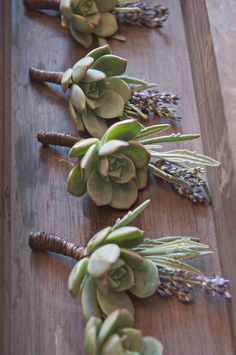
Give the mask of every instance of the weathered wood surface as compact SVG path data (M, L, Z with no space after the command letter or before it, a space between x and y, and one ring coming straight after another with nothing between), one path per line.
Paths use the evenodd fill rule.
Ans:
M0 144L0 158L3 165L0 176L1 196L1 235L0 352L4 355L82 354L83 326L79 300L72 300L67 290L67 278L73 262L64 258L32 253L27 245L27 236L30 231L44 230L65 236L75 242L84 244L94 232L113 222L123 214L108 208L97 208L85 197L77 199L68 195L65 188L65 181L69 167L66 161L66 149L42 149L36 140L37 131L53 130L75 133L69 117L65 99L57 88L29 84L27 72L30 65L61 70L73 64L84 53L68 35L67 30L61 28L58 18L25 11L20 0L10 2L2 0L0 26L0 57L1 75L0 98L1 121ZM112 41L114 52L129 59L128 74L159 83L161 89L177 92L181 98L179 109L183 116L182 132L202 132L202 141L189 143L188 147L199 149L222 161L221 168L208 171L208 178L213 194L213 206L196 206L178 196L164 184L151 178L149 188L140 194L139 202L151 196L152 204L137 221L136 225L146 230L146 236L179 235L196 235L211 246L215 253L197 264L207 273L222 273L231 279L233 297L236 289L235 258L236 252L235 231L236 215L235 166L235 124L234 120L235 74L235 50L233 32L235 28L236 6L233 1L228 1L228 8L221 7L221 1L187 0L176 1L162 0L162 4L169 6L171 15L162 31L122 28L128 38L125 45ZM191 354L235 354L236 318L235 299L229 304L221 300L212 300L199 293L192 305L184 305L175 300L161 299L156 295L146 301L135 300L137 325L146 334L156 336L163 342L166 354L180 355Z

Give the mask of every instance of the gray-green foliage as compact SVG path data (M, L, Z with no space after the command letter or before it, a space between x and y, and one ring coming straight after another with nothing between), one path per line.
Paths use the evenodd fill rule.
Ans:
M152 173L166 181L177 184L186 188L191 188L189 182L181 176L170 175L168 171L164 171L158 168L157 164L159 161L174 162L182 167L189 166L185 164L197 164L211 166L217 166L218 162L211 158L195 152L184 150L161 151L161 147L159 143L168 142L178 142L195 139L200 135L185 135L179 134L153 137L169 127L169 124L161 124L143 128L136 119L121 121L112 125L103 136L101 140L94 138L85 139L80 141L73 146L70 152L70 157L79 158L78 163L74 166L69 175L68 180L68 191L75 196L82 196L86 191L97 206L109 205L118 209L129 209L138 197L138 191L146 187L148 180L148 172ZM206 183L204 181L203 187L209 195L209 192Z
M144 232L136 227L127 225L141 213L150 201L147 200L133 211L130 212L121 219L117 220L113 226L105 228L93 236L88 243L84 251L84 257L74 266L69 277L68 284L69 290L74 298L80 293L83 315L86 320L92 316L104 318L110 314L115 310L121 308L126 308L133 316L134 312L134 308L131 300L128 294L132 294L140 298L147 298L154 294L160 284L158 269L166 269L188 271L199 273L197 269L185 263L185 260L208 254L207 246L199 243L196 239L185 237L177 237L161 238L152 240L148 239L144 239Z
M69 104L70 112L74 122L75 126L78 131L88 131L91 136L101 138L108 128L106 121L107 120L123 116L124 106L131 96L131 90L126 82L120 77L115 77L124 73L126 69L127 61L120 57L111 54L111 50L109 46L104 46L88 52L87 56L78 61L74 66L66 71L62 78L61 85L64 92L69 88L71 89Z
M84 351L85 355L126 355L130 354L143 355L161 355L163 351L163 347L159 341L152 337L143 337L140 331L134 328L134 321L133 316L125 309L121 308L114 311L102 322L101 318L92 316L88 321L85 328L84 345Z
M113 36L118 38L120 37L115 35L118 30L118 24L116 18L112 12L115 8L122 11L121 4L127 4L127 0L60 0L60 8L62 23L63 26L69 28L70 32L74 39L84 47L87 48L93 43L93 36L104 39L105 38ZM135 10L133 9L126 8L122 9L127 12ZM134 2L131 0L128 3Z

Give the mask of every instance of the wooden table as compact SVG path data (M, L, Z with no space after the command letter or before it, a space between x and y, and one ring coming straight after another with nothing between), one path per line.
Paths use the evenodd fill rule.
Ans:
M79 299L73 300L67 289L67 278L73 264L71 260L39 253L32 253L27 244L29 232L41 230L57 233L83 245L98 230L115 221L123 213L107 208L96 208L87 197L77 199L66 193L65 182L69 167L66 161L67 149L42 149L36 139L37 131L52 130L75 133L68 112L66 100L58 89L28 83L28 68L32 65L44 68L62 70L70 66L85 53L69 36L67 30L62 28L59 19L42 14L26 12L20 0L11 2L2 0L0 26L0 58L1 74L0 97L1 122L0 143L0 160L4 163L0 176L1 200L1 270L1 296L0 351L2 355L69 355L82 354L83 326ZM212 206L194 205L177 195L165 184L152 178L149 187L141 193L138 203L151 196L152 204L135 223L146 231L146 236L178 235L197 235L214 250L214 256L207 256L195 264L208 274L222 274L232 281L232 295L236 296L236 188L235 168L236 164L236 105L236 45L236 3L232 0L162 0L170 8L170 17L161 32L123 27L122 32L128 36L126 44L111 42L114 52L129 59L128 74L159 83L161 90L177 92L182 99L178 109L183 117L181 129L184 133L201 132L203 139L186 145L190 148L197 149L221 161L220 169L209 169L207 173L213 196ZM135 300L137 326L146 334L156 336L163 342L166 355L231 355L236 353L236 304L234 296L232 302L216 299L210 299L198 292L194 304L185 305L173 299L162 299L156 295L146 300Z

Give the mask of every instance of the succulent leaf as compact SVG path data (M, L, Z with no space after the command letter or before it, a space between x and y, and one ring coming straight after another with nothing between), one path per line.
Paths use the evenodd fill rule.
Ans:
M103 156L110 155L120 150L125 147L128 147L129 145L130 144L126 142L121 140L110 140L110 141L101 146L99 150L99 156Z
M92 277L97 278L104 276L111 268L113 264L117 261L120 255L120 248L115 244L109 244L101 247L95 250L92 254L89 260L88 267L88 272Z
M163 347L161 343L159 341L152 337L151 337L148 336L143 338L143 350L141 354L142 355L162 355L163 351Z
M69 156L72 157L78 157L83 155L86 154L87 151L92 145L97 144L99 143L99 139L95 138L89 138L87 139L83 139L77 142L71 149L69 153Z
M72 69L70 68L65 71L61 80L61 85L63 92L66 92L70 85L72 81L71 82L72 73Z
M78 294L82 283L84 279L87 274L87 268L89 259L88 258L84 258L77 263L76 264L73 268L69 276L68 281L68 287L72 297L76 297Z
M69 111L75 126L75 128L78 132L83 131L85 130L85 126L83 122L81 114L77 112L73 105L72 104L70 99L69 104Z
M124 328L119 331L119 335L124 339L123 342L123 344L124 348L130 351L135 352L139 354L142 352L143 346L143 341L141 332L139 330L131 328Z
M74 84L73 83L71 90L71 94L70 99L71 103L79 113L83 113L81 112L85 111L86 105L86 99L84 93L80 87L78 85Z
M81 168L82 175L84 180L86 181L88 178L91 172L94 168L94 165L97 159L98 155L98 149L96 144L92 144L94 145L91 145L83 157L80 164Z
M136 200L138 196L138 194L137 185L132 181L129 182L124 184L118 184L114 182L112 182L112 199L110 203L111 206L118 209L128 209L133 205Z
M82 117L84 126L85 126L90 135L94 137L101 138L105 133L107 129L107 125L106 121L102 118L97 116L94 111L87 107L87 108L86 112L83 112Z
M87 83L97 82L105 79L106 77L105 73L99 70L93 69L88 69L86 73L84 78L83 78L82 82Z
M146 168L141 168L143 169L137 169L136 172L136 176L135 180L134 180L137 186L138 190L144 189L147 185L148 181L148 173Z
M94 235L89 241L87 245L87 246L86 250L87 254L91 254L93 251L97 249L97 247L101 245L105 240L111 231L112 229L112 227L106 227Z
M113 335L108 339L104 345L101 350L101 354L104 355L110 355L114 354L118 355L122 355L124 354L123 349L121 338L117 335L115 335L117 334Z
M87 320L91 317L93 316L101 318L101 313L99 308L97 299L96 294L96 287L94 282L92 278L88 277L85 281L83 285L81 296L81 303L83 315L85 320Z
M117 292L116 292L109 290L109 291L108 295L104 295L98 288L97 290L97 297L98 303L103 313L107 316L114 311L119 308L124 308L128 310L131 314L133 317L134 313L134 308L132 303L129 297L124 291L118 293L119 296L117 297Z
M137 120L133 119L129 119L131 120L127 120L121 121L112 125L106 132L102 139L104 143L114 139L122 140L127 141L134 139L140 132L142 128L140 124Z
M131 248L136 246L143 242L144 238L144 232L136 227L126 226L127 227L122 227L111 232L107 237L105 241L107 243L114 243L124 248Z
M98 100L99 107L95 109L96 114L100 117L108 119L115 118L122 116L124 107L124 101L122 97L120 95L113 91L109 90L105 90Z
M128 147L124 149L124 153L129 157L131 158L137 168L142 168L146 167L149 161L151 156L147 149L140 143L136 141L129 141L129 147Z
M131 91L128 85L122 80L118 78L113 77L111 78L107 78L104 83L106 89L111 90L119 94L123 99L126 104L131 98Z
M98 206L103 206L111 203L112 199L113 192L112 191L112 186L111 182L106 180L102 178L100 174L96 168L94 168L89 177L87 183L87 190L89 195L96 204Z
M72 71L72 76L73 82L77 83L78 84L84 77L87 71L94 61L95 60L91 57L85 57L81 59L73 66Z
M99 58L93 63L92 68L95 69L99 70L105 73L107 77L110 77L123 74L125 72L127 64L127 60L124 59L118 56L110 54L106 55L104 55Z
M89 33L84 32L80 32L75 29L72 24L72 22L70 22L69 25L70 31L73 38L85 48L89 48L91 45L93 41L93 38L91 34Z
M138 270L134 270L135 286L130 289L130 292L136 296L141 298L145 298L150 296L156 291L159 284L159 280L157 268L153 262L148 260L144 260L142 267Z
M109 45L103 45L105 46L98 47L94 49L87 54L87 56L91 57L95 60L96 60L102 56L105 55L110 54L112 53L111 49Z
M69 174L67 182L67 191L73 195L77 197L82 196L86 191L86 184L82 177L82 174L80 164L76 164L72 169Z
M118 31L118 26L116 18L113 14L108 12L105 12L100 14L100 19L99 23L95 28L93 32L96 35L100 37L108 37Z

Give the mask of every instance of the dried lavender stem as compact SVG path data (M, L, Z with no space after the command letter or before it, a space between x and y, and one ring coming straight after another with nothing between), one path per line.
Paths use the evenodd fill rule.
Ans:
M29 245L33 251L45 251L52 252L68 256L76 260L80 260L83 256L84 248L70 242L64 238L55 235L51 233L37 232L39 233L31 233L29 237Z
M41 82L49 82L54 83L60 85L63 74L63 72L55 72L40 70L36 68L32 67L29 70L29 77L32 81Z
M59 11L60 1L61 0L24 0L24 5L27 9L32 10L48 9L51 10Z
M50 145L54 145L66 147L71 147L80 140L80 138L67 134L62 134L54 132L49 132L43 131L39 133L38 132L37 138L39 142L45 146Z

